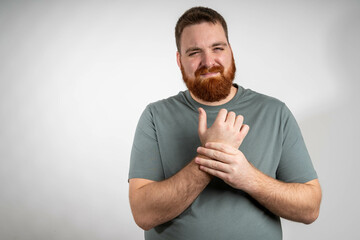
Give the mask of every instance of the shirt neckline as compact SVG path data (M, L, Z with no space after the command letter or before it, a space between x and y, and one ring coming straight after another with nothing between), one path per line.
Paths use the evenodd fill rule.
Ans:
M186 90L185 92L185 96L186 98L195 109L197 111L198 108L200 107L204 109L207 113L210 112L216 112L216 113L221 109L226 108L224 109L229 109L233 104L233 103L238 101L239 97L240 98L244 91L243 87L240 86L235 83L232 85L237 88L237 91L235 95L231 100L224 104L216 106L211 106L202 104L193 99L190 94L189 90Z

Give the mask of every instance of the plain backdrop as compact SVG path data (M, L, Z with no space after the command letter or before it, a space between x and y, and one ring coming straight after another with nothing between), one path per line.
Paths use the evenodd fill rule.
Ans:
M191 7L200 5L214 8L224 16L228 23L230 41L237 66L236 83L284 101L293 112L301 128L323 189L323 198L320 216L311 226L283 220L284 239L359 239L358 225L360 190L358 186L360 101L359 93L360 67L360 2L356 0L210 1L37 1L0 0L0 239L55 239L136 239L143 239L143 232L133 221L128 201L128 166L133 137L139 116L147 104L176 94L185 89L176 61L174 29L177 20L184 11Z

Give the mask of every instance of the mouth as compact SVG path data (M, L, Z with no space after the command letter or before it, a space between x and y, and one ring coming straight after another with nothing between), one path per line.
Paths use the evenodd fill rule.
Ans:
M218 66L214 66L210 68L207 68L204 66L196 70L195 75L196 76L197 76L204 79L212 77L218 77L218 73L220 76L224 70L224 68L220 65Z
M213 77L221 73L219 72L209 72L205 73L199 75L204 78Z

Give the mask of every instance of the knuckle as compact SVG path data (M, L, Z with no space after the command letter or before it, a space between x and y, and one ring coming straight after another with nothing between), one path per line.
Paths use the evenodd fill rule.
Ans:
M213 123L213 126L216 127L222 127L223 125L223 123L219 121L217 121Z
M226 146L224 145L220 145L220 151L225 152L226 150Z
M224 179L222 179L226 182L231 182L232 179L230 175L225 175Z
M214 158L217 159L221 157L221 153L217 152L218 151L214 151L213 154Z
M217 169L218 164L216 163L218 162L213 161L211 165L211 168L216 169Z

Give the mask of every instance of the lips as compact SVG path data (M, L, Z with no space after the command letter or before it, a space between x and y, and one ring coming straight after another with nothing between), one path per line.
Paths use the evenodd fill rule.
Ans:
M206 72L208 73L200 74L201 77L212 77L220 73L221 72Z
M196 70L195 72L195 76L198 77L209 77L217 75L219 72L220 74L224 71L224 67L220 65L219 66L215 66L210 68L202 67Z

